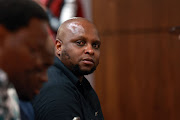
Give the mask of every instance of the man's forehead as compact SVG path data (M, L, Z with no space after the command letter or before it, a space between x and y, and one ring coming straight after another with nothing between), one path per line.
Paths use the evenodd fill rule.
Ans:
M81 32L84 32L84 27L82 26L83 25L78 22L72 22L68 24L67 23L67 27L66 25L67 29L68 29L74 34Z

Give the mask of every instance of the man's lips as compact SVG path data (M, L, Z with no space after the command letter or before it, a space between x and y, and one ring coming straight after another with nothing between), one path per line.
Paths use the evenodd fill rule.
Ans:
M94 60L90 58L86 58L82 60L84 62L82 63L89 64L94 64Z

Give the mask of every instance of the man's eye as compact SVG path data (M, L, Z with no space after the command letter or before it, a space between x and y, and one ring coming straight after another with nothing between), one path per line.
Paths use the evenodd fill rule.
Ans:
M93 46L93 48L98 49L100 48L100 44L95 43L91 46Z
M78 46L82 46L86 44L85 43L84 41L76 41L76 43Z

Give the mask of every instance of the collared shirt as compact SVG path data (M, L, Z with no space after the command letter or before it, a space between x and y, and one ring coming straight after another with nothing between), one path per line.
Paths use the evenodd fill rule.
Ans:
M8 81L8 79L6 73L0 69L0 120L20 120L20 116L19 105L18 106L19 102L18 97L15 89Z
M68 69L64 66L60 60L59 60L56 56L54 65L49 68L48 73L48 82L44 84L43 88L41 89L40 94L32 101L35 113L35 116L36 120L75 120L80 118L80 120L104 120L100 104L98 97L95 92L86 78L83 78L82 82L80 83L77 77Z
M21 120L34 120L34 111L31 103L28 101L18 100L21 102L19 104L20 106Z

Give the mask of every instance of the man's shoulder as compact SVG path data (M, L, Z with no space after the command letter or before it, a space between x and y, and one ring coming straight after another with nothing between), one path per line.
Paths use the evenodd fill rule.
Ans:
M53 65L54 66L51 66L48 70L48 82L44 84L47 84L49 87L49 85L53 86L51 85L55 86L54 85L56 86L57 85L62 87L63 89L63 85L65 87L70 87L68 86L73 87L75 86L75 83L71 81L74 81L74 77L69 77L73 75L70 74L65 72L64 70Z
M63 84L67 82L68 82L67 79L66 75L62 72L63 71L55 66L51 66L48 70L48 80L47 84Z
M53 93L64 94L68 92L73 92L71 91L75 92L75 89L77 89L75 85L76 84L73 84L69 78L64 74L64 72L54 66L51 66L48 70L48 82L44 83L43 87L42 88L40 93L45 93L43 94L49 93Z
M58 68L54 65L53 65L49 67L48 70L48 74L54 74L52 73L62 72L61 69Z

